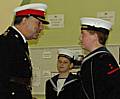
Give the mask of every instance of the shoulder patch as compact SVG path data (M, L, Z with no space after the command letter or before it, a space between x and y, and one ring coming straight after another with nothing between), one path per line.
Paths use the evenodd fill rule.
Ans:
M109 75L110 75L114 73L119 70L120 70L120 68L115 68L113 69L112 69L106 73Z

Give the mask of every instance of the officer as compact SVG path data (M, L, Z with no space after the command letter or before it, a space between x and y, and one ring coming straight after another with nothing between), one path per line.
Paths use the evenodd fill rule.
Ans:
M25 5L15 8L14 13L15 11L15 16L14 20L13 25L8 28L0 37L0 98L3 99L32 99L31 90L31 84L32 70L31 61L29 57L29 52L27 42L27 40L36 39L38 38L39 34L44 28L44 24L49 24L49 22L45 20L45 14L47 9L47 5L43 3L32 3L34 4L29 4Z
M80 18L81 28L81 36L80 38L83 48L89 51L89 54L84 57L83 61L82 61L80 74L82 85L83 90L86 97L85 99L120 99L120 69L115 59L112 54L108 50L105 45L108 38L109 33L111 29L112 25L109 21L104 20L96 18L95 18L83 17L85 18Z

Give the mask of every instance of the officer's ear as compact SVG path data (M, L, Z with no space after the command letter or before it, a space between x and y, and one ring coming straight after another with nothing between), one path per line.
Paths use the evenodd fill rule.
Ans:
M22 23L26 23L27 19L28 18L24 17L23 16Z
M71 62L70 69L72 69L74 64L72 63Z
M98 41L98 35L96 31L94 34L94 39L97 39Z

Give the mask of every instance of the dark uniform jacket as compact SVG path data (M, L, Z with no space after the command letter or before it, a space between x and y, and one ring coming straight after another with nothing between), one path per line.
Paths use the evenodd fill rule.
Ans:
M120 99L120 69L115 59L112 55L105 47L101 47L92 52L85 57L82 63L80 75L81 76L81 80L84 92L86 96L86 99Z
M19 33L12 27L9 27L5 32L4 34L0 35L0 96L2 92L3 93L7 93L11 95L17 94L17 92L22 93L23 95L24 90L23 92L21 91L26 88L23 88L23 86L27 86L28 83L30 83L30 79L32 76L32 69L30 60L29 55L28 46L24 43L23 39ZM12 99L14 98L9 98ZM18 99L20 98L15 98Z
M81 85L79 80L76 75L74 75L71 73L70 73L67 79L66 79L64 84L61 90L57 96L57 82L59 74L53 77L46 82L46 99L81 99Z

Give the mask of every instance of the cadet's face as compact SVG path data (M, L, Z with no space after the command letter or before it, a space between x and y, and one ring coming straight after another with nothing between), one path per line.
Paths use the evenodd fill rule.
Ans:
M27 25L27 27L26 27L28 31L27 36L26 34L26 39L30 40L31 39L37 39L39 35L39 34L44 28L43 23L41 22L37 19L33 17L29 17L31 18L28 18Z
M59 57L58 61L57 62L57 68L59 73L64 73L69 71L71 67L71 63L70 62L67 58L63 57Z
M95 36L91 34L86 30L81 30L81 34L80 39L83 49L84 48L90 51L91 48L94 41L94 38Z

